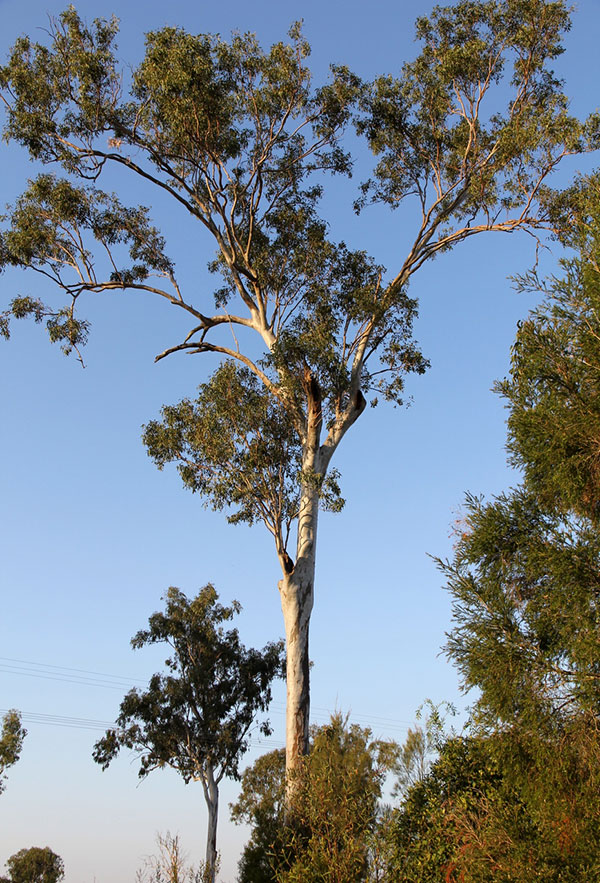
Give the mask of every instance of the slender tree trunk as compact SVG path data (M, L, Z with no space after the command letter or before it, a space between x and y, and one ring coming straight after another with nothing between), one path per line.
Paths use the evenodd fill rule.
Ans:
M219 795L217 782L215 781L214 774L212 767L208 766L206 773L205 795L208 811L208 825L206 851L205 870L204 880L208 883L215 883L217 867L217 850L216 846L217 838L218 808Z
M308 641L310 618L313 609L320 491L334 452L344 435L365 409L365 400L358 387L352 395L347 408L340 416L334 427L330 428L324 445L320 445L323 421L320 386L306 364L303 383L306 400L306 419L302 450L302 474L295 564L282 550L279 555L284 575L279 584L286 640L287 660L286 674L287 688L285 759L286 774L288 778L287 793L288 804L294 789L293 771L297 769L301 756L308 753L308 735L310 719L310 663Z
M314 599L314 584L316 557L316 539L318 512L318 491L313 488L311 493L306 493L305 505L301 507L298 530L298 546L300 551L293 571L282 578L279 585L285 627L287 656L286 667L287 700L286 711L286 769L288 773L296 768L299 758L308 752L309 719L310 711L309 674L309 627Z
M329 431L325 444L321 446L322 415L321 404L321 389L306 366L304 380L307 407L305 436L303 440L302 482L297 531L297 553L295 565L287 556L280 555L284 575L279 585L286 635L287 664L286 669L287 695L286 718L286 772L288 779L288 802L294 787L293 777L289 777L298 766L301 757L309 752L310 689L309 626L313 607L320 489L336 447L347 430L364 410L365 400L358 389L353 396L346 413L335 428Z
M297 767L300 757L308 752L310 704L309 671L309 626L314 600L314 588L319 501L319 483L325 475L319 456L322 419L320 389L307 371L305 386L307 397L307 429L303 447L301 490L297 534L297 548L296 561L292 568L284 571L284 575L279 584L286 635L287 667L286 671L287 693L286 718L286 771L288 775ZM289 782L288 789L293 787L293 782Z

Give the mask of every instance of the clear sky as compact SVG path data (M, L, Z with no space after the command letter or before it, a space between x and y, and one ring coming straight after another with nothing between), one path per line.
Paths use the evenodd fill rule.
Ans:
M139 441L142 423L158 415L159 407L192 393L214 364L200 357L173 357L154 365L153 356L171 342L168 308L159 304L141 311L135 298L119 295L86 305L93 326L84 369L49 345L39 326L16 324L12 341L0 345L2 421L0 491L1 520L0 709L21 708L29 731L20 762L10 771L7 790L0 798L0 865L19 848L47 844L65 859L67 883L130 883L144 856L154 851L155 832L178 833L192 860L203 856L206 818L200 785L185 787L173 773L156 773L138 786L136 762L124 755L104 774L91 760L92 745L115 716L121 696L130 685L143 683L162 661L155 651L130 651L129 640L157 607L165 587L174 584L190 595L212 580L225 603L237 597L244 609L238 623L244 642L258 647L284 633L277 590L278 568L265 530L231 526L182 489L174 471L157 472ZM529 237L478 237L423 269L410 288L421 304L416 334L433 368L410 383L414 401L410 409L370 408L344 441L337 457L347 504L341 515L323 515L320 529L316 599L311 628L313 721L322 722L337 708L382 737L402 739L423 699L456 701L464 708L454 670L438 652L450 623L450 604L430 556L451 554L451 526L466 490L492 495L517 480L505 467L503 404L489 391L494 380L505 375L516 324L532 303L514 292L506 276L526 269L535 257ZM133 65L142 57L143 32L171 23L195 32L256 31L264 44L284 37L291 21L303 17L316 77L325 76L329 62L346 63L365 78L397 70L415 52L412 21L432 7L424 0L266 2L192 3L133 0L118 9L110 0L75 4L84 17L119 15L121 56ZM411 234L408 217L375 210L353 217L354 183L336 185L326 207L333 237L367 250L392 270L403 256ZM585 114L598 105L598 0L580 0L557 70L566 78L574 112ZM18 34L42 35L49 17L64 8L53 0L0 0L2 57ZM173 214L157 219L172 241L187 285L204 285L212 247L208 239L192 239ZM236 784L224 786L219 836L223 882L233 883L238 855L247 834L228 823L227 802L236 796ZM1 203L14 199L34 169L17 150L1 145ZM275 735L252 749L251 757L283 744L284 687L280 687L272 711ZM19 293L45 293L23 276L7 274L0 278L1 304ZM553 254L545 254L545 266L552 270Z

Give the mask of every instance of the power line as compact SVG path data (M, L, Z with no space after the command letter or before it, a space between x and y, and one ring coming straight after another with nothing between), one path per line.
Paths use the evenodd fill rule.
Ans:
M81 729L105 730L114 726L114 722L110 722L91 719L32 712L18 711L22 721L26 723L38 723L65 727ZM0 715L5 715L9 709L0 709Z
M129 678L117 675L112 675L100 672L36 662L5 657L0 657L0 671L11 674L17 674L91 686L122 690L134 684L141 685L145 682L138 679Z
M0 656L0 673L21 675L87 686L92 686L123 691L135 686L146 686L147 681L95 671ZM395 718L375 715L368 713L352 712L352 721L374 729L405 733L414 722ZM311 711L313 718L328 719L333 713L332 709L312 705ZM285 707L283 703L273 702L270 707L271 712L278 714L285 714Z
M111 721L106 721L84 718L24 711L18 711L22 722L29 724L42 724L69 728L106 731L108 729L115 729L115 723ZM267 736L250 734L251 744L267 744L279 747L285 747L285 743ZM0 716L5 715L10 709L0 709ZM218 738L213 741L218 742Z

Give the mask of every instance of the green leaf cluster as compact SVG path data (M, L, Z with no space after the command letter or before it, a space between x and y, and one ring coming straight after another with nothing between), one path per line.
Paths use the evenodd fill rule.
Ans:
M363 199L381 200L396 208L410 194L417 195L427 212L428 191L435 192L437 223L446 225L451 218L473 223L489 224L522 205L523 193L535 189L535 179L544 178L555 162L557 153L579 151L586 142L580 126L567 112L568 104L560 83L548 66L562 51L561 36L570 27L569 12L564 3L541 0L463 0L451 6L437 6L429 16L417 19L416 35L423 47L415 61L404 64L400 78L382 77L376 80L365 100L370 116L359 125L380 158L373 180L363 187ZM487 109L491 96L494 109Z
M283 752L273 752L262 757L243 773L240 799L231 807L233 821L250 823L254 830L240 862L240 882L249 883L307 881L311 883L337 883L366 880L368 876L372 843L378 819L379 804L385 777L395 764L398 749L395 743L372 739L371 731L352 724L342 714L334 714L328 724L312 728L310 752L293 774L294 780L291 803L285 806L285 769Z
M580 180L559 197L555 210L559 214L563 241L576 254L562 260L562 275L543 284L534 274L519 280L522 288L543 289L545 301L520 327L512 353L511 376L496 387L509 403L508 448L513 464L523 470L527 485L546 508L576 515L597 525L600 511L600 455L597 442L600 431L600 350L598 317L600 309L600 176L596 174Z
M168 462L176 462L184 485L199 493L216 509L236 508L229 518L232 523L263 520L267 525L289 527L298 510L298 487L301 468L301 447L298 435L281 403L265 389L250 370L227 360L215 371L208 382L201 385L194 400L186 399L176 405L162 408L162 421L152 421L145 426L143 440L149 455L161 470Z
M53 852L50 848L46 847L33 847L21 850L10 857L6 863L9 873L9 878L1 878L8 883L57 883L64 878L64 863L60 856Z
M441 747L439 755L426 775L412 785L406 794L399 808L391 813L381 831L386 869L384 881L402 880L408 883L437 883L442 880L460 879L451 873L453 856L460 851L461 844L452 825L452 810L456 803L466 814L476 807L480 798L488 798L495 794L498 777L497 765L485 750L485 744L474 740L455 737L447 740Z
M24 739L27 734L21 723L21 717L18 711L12 709L5 714L2 720L2 727L0 733L0 795L4 789L6 777L5 774L6 769L15 764L19 759Z
M237 778L240 759L249 746L249 734L258 712L266 710L271 698L271 685L274 678L283 676L283 642L270 643L261 651L245 648L240 641L237 629L224 630L223 623L230 621L241 608L236 601L229 607L220 606L215 589L208 584L191 602L179 589L171 588L167 592L165 610L150 616L148 629L139 631L131 641L135 649L156 643L168 645L173 653L166 661L167 674L153 674L146 691L132 689L123 699L115 727L95 744L94 759L105 769L124 746L140 753L139 777L144 778L152 769L168 767L175 769L185 782L204 780L209 766L218 782L225 776ZM268 721L260 723L260 731L267 735L270 731Z
M497 386L508 402L509 452L524 474L521 486L488 502L468 495L452 561L440 564L453 598L453 626L445 649L460 671L464 689L477 688L471 723L473 736L449 739L425 778L409 789L390 826L391 866L405 880L447 879L478 883L488 880L593 880L600 874L597 844L600 827L600 741L598 734L600 703L599 634L600 563L594 430L597 417L598 321L598 182L595 174L559 196L551 208L561 220L561 239L576 251L563 261L564 275L543 285L545 300L518 329L509 377ZM540 281L532 273L520 285L530 288Z

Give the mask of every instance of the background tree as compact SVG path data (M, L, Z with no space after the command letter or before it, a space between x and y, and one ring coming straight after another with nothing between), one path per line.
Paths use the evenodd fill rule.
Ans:
M6 863L9 873L8 883L57 883L64 878L64 864L61 858L48 847L33 847L21 850L9 858Z
M416 717L419 722L414 727L409 727L406 739L399 749L397 758L394 768L396 779L392 793L395 796L401 795L413 786L424 779L432 762L439 752L448 737L445 727L445 719L444 712L451 714L456 714L454 707L448 703L433 704L431 700L427 700L417 711ZM424 715L423 725L420 723Z
M344 435L363 412L369 392L399 402L406 372L424 370L426 364L410 337L416 305L405 292L411 276L430 258L479 232L545 228L551 221L542 198L544 182L565 155L582 151L595 139L596 120L584 128L567 114L567 100L548 66L561 51L560 39L570 20L563 0L476 1L435 9L431 17L418 19L417 34L424 49L396 78L381 78L366 91L346 67L333 67L330 83L314 90L306 63L309 50L296 25L290 32L292 43L263 51L253 36L236 36L229 42L168 27L148 35L144 60L133 73L127 98L114 50L115 20L86 26L71 7L54 23L47 46L20 38L0 76L7 117L5 136L24 146L38 163L61 166L66 176L38 175L9 211L0 247L2 264L32 269L58 285L67 301L55 308L27 296L14 299L4 317L4 334L10 318L29 315L47 324L51 339L79 352L89 328L75 310L84 294L127 289L161 297L190 316L188 331L156 358L175 352L213 353L233 359L253 373L282 408L296 435L302 464L297 476L296 535L274 537L282 572L280 591L286 631L288 700L286 732L288 767L294 766L308 745L309 699L308 629L313 603L319 501L332 458ZM348 172L351 162L340 141L360 96L359 129L379 158L372 181L364 185L357 207L380 200L395 208L410 196L417 207L413 229L390 274L364 253L332 242L317 209L325 172ZM213 269L222 276L212 309L194 287L180 284L163 239L144 207L130 208L98 185L116 168L172 200L217 246Z
M241 778L241 787L239 797L230 807L232 820L236 823L245 823L251 826L252 830L250 838L243 850L238 866L238 875L239 883L273 883L276 865L281 861L284 850L282 835L284 828L284 821L286 786L286 762L284 749L279 749L260 756L254 763L243 771Z
M16 763L19 759L24 739L28 732L21 726L21 718L19 712L13 709L6 712L2 720L2 728L0 732L0 794L4 790L6 778L5 770Z
M541 720L558 721L580 714L597 716L600 705L600 677L597 654L599 626L597 606L599 561L597 455L594 430L600 416L599 275L598 177L592 176L564 196L558 207L562 211L566 202L571 206L567 245L579 244L579 254L563 262L566 275L547 284L545 302L520 326L513 352L510 377L497 386L509 403L509 450L514 463L523 469L524 480L521 487L486 504L469 496L463 533L458 542L454 561L443 568L454 599L454 626L447 650L458 666L466 687L476 684L483 691L477 705L479 715L511 724L515 720L536 731Z
M564 244L578 251L563 261L564 275L543 285L545 300L518 329L509 378L497 386L509 402L509 450L514 463L524 471L521 486L488 502L469 496L453 560L441 565L454 601L454 625L447 644L448 655L457 664L465 688L478 687L471 725L475 741L456 746L459 751L476 749L485 784L465 802L443 766L443 785L431 778L421 795L414 789L405 808L410 829L413 804L431 786L438 808L437 822L417 813L424 827L417 839L423 845L425 829L444 852L450 880L514 879L567 880L595 879L600 872L597 843L600 830L600 741L599 737L600 675L598 655L600 574L596 427L599 413L600 321L598 176L580 181L556 201L555 210ZM532 274L521 282L525 288L540 284ZM415 862L421 853L417 844Z
M243 774L241 795L232 808L232 819L253 824L253 832L240 861L240 880L244 883L304 881L308 883L367 880L371 843L378 820L379 803L385 778L396 762L398 747L395 743L373 739L370 730L351 724L340 714L335 714L328 725L312 728L311 751L292 774L296 780L290 804L285 803L285 771L282 752L273 752L262 757Z
M240 642L237 629L223 630L223 623L230 621L241 608L236 601L229 607L220 606L215 588L208 584L191 602L176 588L167 590L165 612L156 612L149 618L149 628L138 632L131 641L135 649L151 644L167 643L173 654L165 661L169 674L154 674L145 692L132 689L122 701L115 727L94 745L94 758L105 770L123 746L141 753L139 775L143 779L152 769L169 767L176 770L186 783L200 780L208 811L208 827L205 872L206 881L214 882L217 864L217 833L219 784L224 776L238 778L240 759L249 746L250 732L258 712L266 710L271 699L271 685L274 678L283 675L283 642L267 644L262 651L245 648ZM267 736L271 731L268 722L263 720L259 729Z
M178 835L173 836L168 832L164 835L157 835L158 854L146 857L142 867L136 873L135 883L204 883L205 877L205 868L201 865L195 868L188 865L186 857L181 848Z

